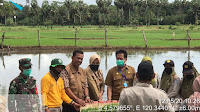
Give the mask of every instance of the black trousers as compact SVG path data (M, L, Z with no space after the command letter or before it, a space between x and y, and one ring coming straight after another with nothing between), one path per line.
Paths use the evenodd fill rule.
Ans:
M68 104L64 102L63 101L62 107L63 105L63 109L62 112L78 112L80 111L76 111L73 106L71 106Z

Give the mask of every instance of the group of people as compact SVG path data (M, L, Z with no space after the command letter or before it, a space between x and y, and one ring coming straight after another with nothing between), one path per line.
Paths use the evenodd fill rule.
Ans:
M41 80L41 89L42 109L40 109L40 103L36 83L36 79L30 76L32 69L31 59L25 58L19 60L19 68L22 72L15 79L11 81L9 89L8 104L9 112L39 112L43 110L46 112L75 112L79 111L80 107L84 106L88 103L93 103L93 101L101 101L104 91L105 84L107 87L107 102L112 102L112 100L119 100L119 105L118 112L130 111L128 112L137 111L169 111L167 112L181 111L179 107L187 106L182 110L186 111L191 110L187 107L190 105L196 105L195 102L186 101L185 99L197 99L200 95L200 78L198 73L192 62L186 61L183 65L183 78L181 79L176 73L174 68L175 66L173 60L166 60L164 63L164 70L161 77L154 71L151 58L146 56L142 60L137 69L137 74L133 67L126 64L127 60L127 52L124 50L120 50L116 51L116 65L108 71L105 81L104 80L102 71L99 68L101 60L99 55L95 54L90 57L89 62L89 66L85 69L81 68L80 66L83 60L84 54L81 50L74 50L72 58L72 62L65 66L62 60L58 58L52 60L49 67L49 71ZM124 109L120 108L121 106L125 106ZM160 106L165 107L167 108L160 108ZM127 108L128 105L132 108Z

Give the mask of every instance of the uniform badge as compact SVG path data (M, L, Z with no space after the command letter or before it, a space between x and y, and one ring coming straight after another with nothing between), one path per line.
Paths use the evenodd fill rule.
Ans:
M172 61L168 60L167 59L167 63L170 63Z
M184 68L188 68L188 65L185 65Z

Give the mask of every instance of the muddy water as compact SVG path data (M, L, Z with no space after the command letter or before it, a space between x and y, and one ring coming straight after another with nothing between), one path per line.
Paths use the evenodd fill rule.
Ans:
M12 80L19 75L20 72L18 68L18 60L21 58L31 58L33 66L32 67L33 70L31 75L37 80L37 85L39 93L40 93L40 81L43 76L49 71L49 66L52 59L57 58L61 58L66 66L68 64L71 62L72 51L68 53L46 53L26 54L27 53L21 54L14 53L7 55L9 54L2 54L2 56L0 52L1 59L0 60L0 95L3 96L7 97L9 85L10 81ZM190 58L199 72L200 70L200 52L198 51L190 51L190 53L187 51L149 51L146 53L143 51L129 51L128 54L128 59L127 64L132 66L137 69L137 67L141 60L145 55L147 55L151 57L153 61L154 70L161 76L163 69L164 69L163 64L165 60L170 59L174 60L175 64L175 69L177 73L181 78L182 76L182 66L184 62L188 60L188 54L190 54ZM115 52L116 51L107 52L109 51L98 51L96 52L85 52L84 54L84 58L83 62L81 66L82 68L86 68L88 66L89 62L89 58L91 55L96 53L100 55L101 59L101 63L100 68L103 71L104 75L104 79L109 69L116 65ZM107 99L106 92L106 90L103 97L103 101Z

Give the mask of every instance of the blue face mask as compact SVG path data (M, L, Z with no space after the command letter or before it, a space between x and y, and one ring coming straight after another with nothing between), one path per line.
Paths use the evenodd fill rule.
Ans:
M124 66L124 60L117 60L116 63L118 67L120 67Z
M32 71L32 69L25 69L24 71L23 69L23 74L26 76L30 76L30 75Z

